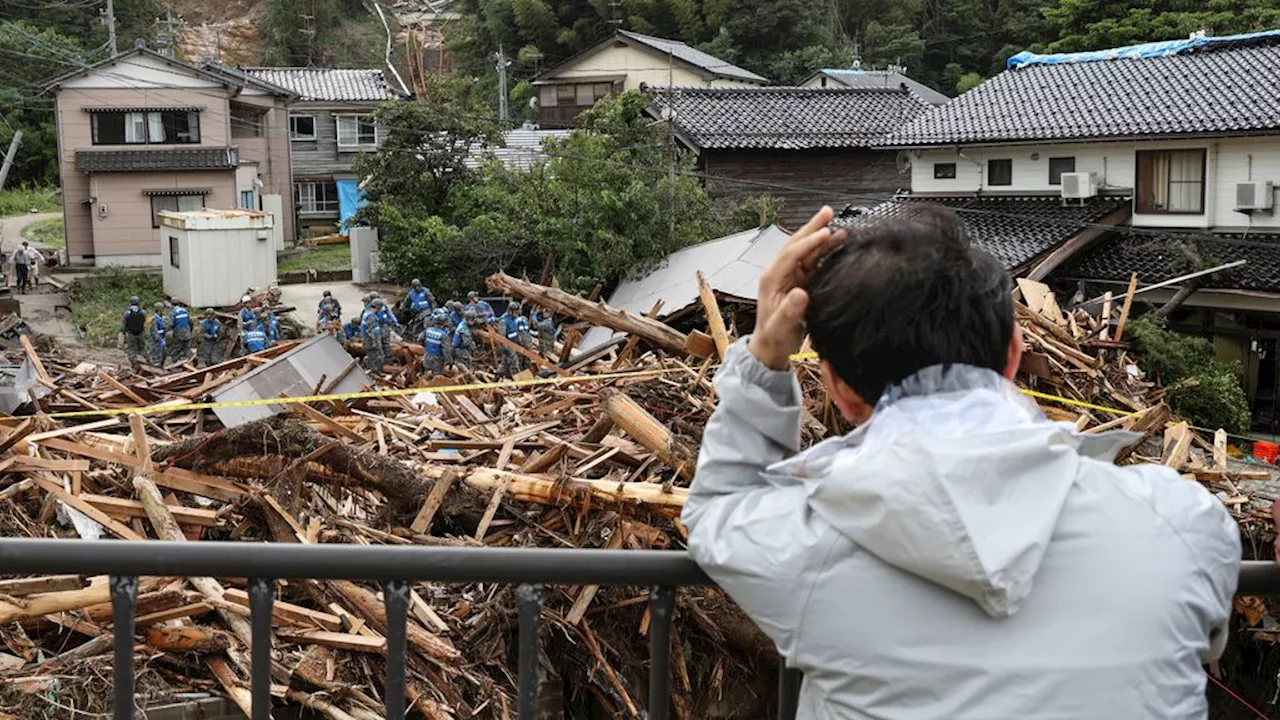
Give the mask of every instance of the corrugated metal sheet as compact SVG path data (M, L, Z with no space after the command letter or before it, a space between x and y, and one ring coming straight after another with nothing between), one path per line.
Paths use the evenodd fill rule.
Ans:
M312 395L323 376L326 385L341 374L353 360L337 340L326 333L312 338L293 350L242 377L213 396L214 402L224 402ZM232 427L267 418L284 410L284 405L258 405L245 407L215 407L214 412L225 426ZM334 393L358 392L374 383L358 365L349 371L337 385L326 392Z
M663 301L663 314L673 313L700 299L696 273L703 272L713 290L752 300L757 299L758 283L763 270L790 237L790 233L774 224L765 228L746 231L689 247L667 256L658 268L642 277L622 282L607 301L610 306L639 314L647 313L659 298ZM595 327L585 335L579 346L586 349L607 341L615 334L609 328Z

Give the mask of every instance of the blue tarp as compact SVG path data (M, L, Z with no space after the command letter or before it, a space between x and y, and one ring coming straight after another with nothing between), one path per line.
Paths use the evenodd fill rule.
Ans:
M336 181L339 202L340 224L341 232L346 235L348 221L353 218L357 210L368 202L363 198L357 181L353 179Z
M1228 36L1199 36L1186 39L1146 43L1097 51L1051 54L1040 54L1024 51L1010 57L1006 63L1006 69L1015 69L1032 65L1052 65L1122 59L1154 58L1179 54L1194 49L1244 42L1261 38L1280 37L1280 29Z

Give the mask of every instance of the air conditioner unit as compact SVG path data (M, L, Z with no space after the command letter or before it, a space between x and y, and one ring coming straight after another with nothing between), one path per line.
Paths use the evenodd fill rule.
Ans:
M1098 193L1098 186L1096 174L1089 172L1061 173L1061 196L1065 199L1085 199L1095 197Z
M1241 182L1236 184L1235 197L1235 210L1242 211L1271 210L1273 206L1274 200L1274 190L1272 181L1257 181L1255 182Z

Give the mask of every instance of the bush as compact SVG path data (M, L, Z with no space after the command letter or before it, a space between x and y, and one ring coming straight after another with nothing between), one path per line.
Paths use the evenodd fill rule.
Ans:
M165 299L162 276L153 272L106 269L72 282L68 290L74 322L84 335L86 344L99 347L115 347L123 314L127 308L131 297L136 295L142 302L142 308L149 313L154 303Z
M34 209L40 212L53 212L61 209L60 199L56 188L23 186L0 191L0 217L4 217L27 214Z
M1222 428L1234 433L1244 433L1250 428L1251 415L1245 393L1239 381L1242 372L1238 363L1222 361L1216 357L1212 344L1203 338L1184 335L1164 329L1157 321L1144 316L1129 326L1143 356L1145 370L1159 378L1168 390L1167 399L1173 411L1197 426L1208 428Z
M22 228L21 234L24 239L54 247L66 247L64 221L62 217L55 217L28 224Z

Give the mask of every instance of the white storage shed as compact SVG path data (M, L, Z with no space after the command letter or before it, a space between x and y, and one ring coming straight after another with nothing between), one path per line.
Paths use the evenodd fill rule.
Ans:
M160 237L164 287L167 294L184 301L193 307L227 306L237 304L246 289L252 287L265 288L277 281L276 248L273 239L274 217L269 214L248 210L203 209L183 212L160 211Z

